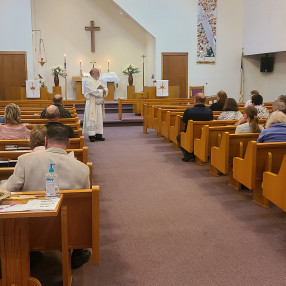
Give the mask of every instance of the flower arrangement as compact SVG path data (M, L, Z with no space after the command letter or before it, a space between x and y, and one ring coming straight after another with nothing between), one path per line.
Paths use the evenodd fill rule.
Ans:
M135 68L134 66L130 64L130 65L125 68L122 72L124 75L130 75L141 72L139 70L139 68Z
M52 75L57 76L63 76L63 74L64 68L60 65L56 65L58 66L54 66L51 68L52 74Z

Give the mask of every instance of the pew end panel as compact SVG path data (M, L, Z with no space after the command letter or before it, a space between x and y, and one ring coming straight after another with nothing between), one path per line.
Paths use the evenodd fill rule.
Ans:
M286 211L286 182L285 178L286 170L286 156L285 154L278 174L276 174L272 172L264 172L263 175L263 182L262 186L263 190L263 196L270 201L276 205L284 211Z

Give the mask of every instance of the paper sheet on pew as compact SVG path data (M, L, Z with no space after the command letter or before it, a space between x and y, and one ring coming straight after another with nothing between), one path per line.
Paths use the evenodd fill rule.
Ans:
M12 212L31 211L44 211L55 210L57 206L60 199L59 197L54 197L52 198L44 199L40 200L36 199L30 200L26 204L22 204L6 205L8 206L2 205L0 206L0 212ZM3 209L1 209L2 206Z

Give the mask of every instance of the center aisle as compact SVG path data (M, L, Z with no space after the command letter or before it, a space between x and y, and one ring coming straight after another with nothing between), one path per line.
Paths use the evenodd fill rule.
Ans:
M252 192L237 192L226 185L227 177L214 177L208 173L208 165L198 166L191 162L186 163L181 161L182 153L156 136L154 130L147 135L142 133L142 126L132 126L128 127L104 127L105 142L86 142L89 154L89 161L93 161L93 183L101 187L101 261L99 266L92 266L91 262L74 271L73 286L90 285L107 286L120 285L124 286L145 285L285 285L286 245L286 235L285 214L275 206L265 209L251 202Z

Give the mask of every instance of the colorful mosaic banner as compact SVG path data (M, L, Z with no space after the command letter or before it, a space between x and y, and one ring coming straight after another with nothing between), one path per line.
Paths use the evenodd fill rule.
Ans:
M197 63L207 63L211 62L211 63L215 62L216 58L216 18L217 0L198 0L198 7L197 11L198 15L197 24Z

